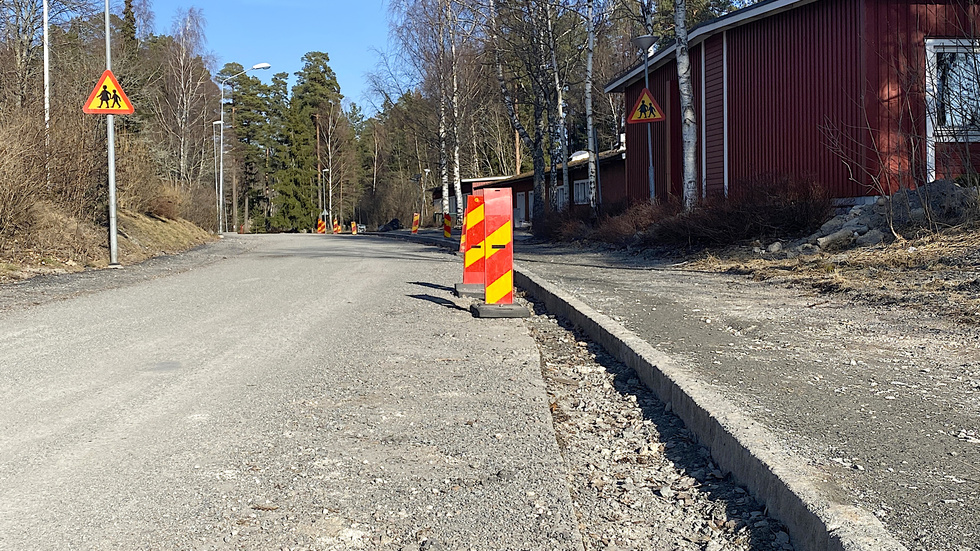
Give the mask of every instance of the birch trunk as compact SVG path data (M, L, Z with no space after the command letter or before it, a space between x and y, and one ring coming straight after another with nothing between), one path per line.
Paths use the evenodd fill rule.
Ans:
M585 108L588 139L589 167L588 166L590 203L594 216L598 215L597 200L598 195L597 184L597 146L594 133L594 127L592 97L593 75L593 64L595 37L595 31L594 8L595 0L587 0L586 24L588 33L586 51L585 100Z
M686 26L686 0L675 0L675 30L677 38L676 53L680 106L682 118L682 159L683 173L682 180L684 209L690 211L693 207L696 199L697 183L697 129L696 118L693 102L693 88L691 76L691 68L688 47L688 34Z

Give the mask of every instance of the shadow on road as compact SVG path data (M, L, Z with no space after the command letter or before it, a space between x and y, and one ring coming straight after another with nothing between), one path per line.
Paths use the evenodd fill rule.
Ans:
M447 299L426 294L420 295L407 295L411 298L427 301L447 308L466 312L470 311L459 306L453 302Z
M454 288L427 282L422 282L417 281L413 282L408 282L411 284L433 289L447 292L452 293L455 291Z

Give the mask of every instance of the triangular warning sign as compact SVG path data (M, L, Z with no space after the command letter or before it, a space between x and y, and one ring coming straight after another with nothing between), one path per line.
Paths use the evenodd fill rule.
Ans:
M630 113L627 123L638 123L657 122L665 120L665 116L662 109L650 93L648 89L644 88L641 93L639 98Z
M114 115L134 113L134 107L122 89L111 71L106 69L83 107L83 112L91 114L109 114Z

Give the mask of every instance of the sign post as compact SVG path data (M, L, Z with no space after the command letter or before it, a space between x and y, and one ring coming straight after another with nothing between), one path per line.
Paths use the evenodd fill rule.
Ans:
M108 185L109 231L110 267L119 266L118 257L116 203L114 132L114 114L130 114L134 112L133 106L128 99L111 72L111 37L109 0L105 0L105 17L106 69L87 101L83 107L83 112L93 114L107 114Z

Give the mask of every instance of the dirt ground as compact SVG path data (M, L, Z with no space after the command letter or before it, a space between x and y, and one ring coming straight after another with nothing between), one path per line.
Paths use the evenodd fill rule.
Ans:
M968 228L954 228L939 234L927 234L917 238L870 247L859 247L837 252L778 259L767 253L754 253L751 247L741 247L698 254L694 259L678 262L679 266L709 272L749 275L756 280L810 288L827 294L843 294L869 304L899 305L967 324L980 323L980 227Z
M105 268L109 263L109 249L107 232L91 223L69 218L53 209L41 209L34 227L28 232L0 238L0 283L28 279L38 275L78 272L94 268ZM123 211L119 211L117 219L118 227L118 257L120 264L129 265L162 255L179 253L214 240L215 236L185 220L171 220Z
M746 247L686 258L668 258L655 254L518 243L516 255L522 266L554 283L620 323L661 350L771 430L785 445L835 481L843 499L876 515L912 551L962 551L979 549L980 533L980 326L977 322L980 233L955 231L890 245L787 259L771 259Z

